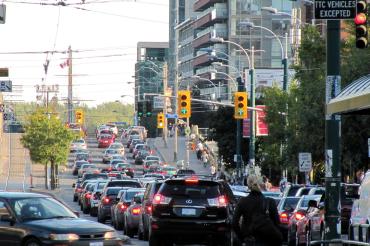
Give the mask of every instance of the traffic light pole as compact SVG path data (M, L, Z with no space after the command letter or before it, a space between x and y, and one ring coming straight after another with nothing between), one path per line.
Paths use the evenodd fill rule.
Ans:
M340 172L340 115L330 115L326 114L325 129L325 160L326 174L325 185L326 189L325 204L325 239L329 240L339 238L340 234L336 228L340 228L340 212L338 208L340 207L339 200L341 175ZM340 89L340 20L327 20L327 34L326 49L327 67L326 90L326 104L339 93Z
M165 63L163 66L163 92L164 96L163 100L164 102L163 104L164 124L162 135L163 134L164 147L167 148L167 128L168 130L166 114L167 114L167 99L166 95L167 91L168 75L168 65Z
M237 178L238 182L242 182L242 166L241 147L241 141L242 135L241 137L242 125L242 119L236 119L236 128L237 126L236 133L236 160ZM245 89L242 78L238 78L238 92L245 92Z
M254 109L250 113L250 118L249 116L250 122L250 131L249 156L249 165L254 166L255 164L255 116L256 114ZM254 71L254 46L252 46L251 55L251 61L249 73L250 73L250 89L251 87L250 94L250 101L251 101L250 105L251 108L255 108L255 92Z

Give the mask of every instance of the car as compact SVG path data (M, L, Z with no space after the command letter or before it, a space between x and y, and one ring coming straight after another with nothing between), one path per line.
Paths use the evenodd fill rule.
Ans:
M92 193L94 190L96 180L90 180L80 194L80 206L81 210L84 214L88 214L90 210L90 200Z
M305 217L308 210L310 201L316 201L318 204L321 198L321 195L305 195L300 198L300 199L289 220L288 225L287 241L288 245L300 245L301 241L299 241L300 239L300 232L297 228L300 220L301 220Z
M142 214L142 209L141 205L144 194L145 193L141 192L134 195L136 196L133 197L129 207L128 207L124 213L124 231L126 235L132 238L138 231L140 216L141 212Z
M82 152L78 152L76 155L75 161L85 160L86 161L91 162L91 159L89 153Z
M78 198L78 197L82 191L81 183L82 185L81 179L78 179L77 182L72 184L72 188L74 188L73 193L73 201L76 202L77 202Z
M72 174L74 175L78 175L78 171L83 164L89 164L91 163L85 160L77 160L79 161L75 161L75 162L72 169Z
M124 155L125 154L125 150L124 146L120 143L116 142L114 143L113 143L107 148L110 149L114 149L118 150L118 152L120 155Z
M302 184L294 184L288 183L285 187L282 193L282 197L293 196L295 196L297 192L300 188L304 187L304 185Z
M94 164L90 164L91 163L87 164L83 164L78 171L78 177L83 177L81 176L85 173L99 173L100 171L98 167Z
M177 170L176 176L191 176L196 174L196 172L194 170L190 169L181 169Z
M48 195L36 193L22 192L0 192L0 245L14 245L31 246L54 245L91 245L95 242L95 245L107 245L114 246L123 245L123 242L113 228L96 222L79 218L74 212L59 201Z
M100 202L98 206L97 221L104 224L107 218L111 218L111 206L117 202L116 198L120 190L127 189L127 187L120 187L114 186L116 187L105 187L102 192Z
M98 148L106 148L110 146L114 141L114 139L112 135L108 134L101 134L98 138Z
M113 132L112 133L116 136L118 136L118 128L116 124L112 123L106 123L105 125L110 128L108 129Z
M232 216L231 211L234 206L236 201L228 184L222 181L217 181L210 178L193 176L189 177L182 177L165 180L154 197L152 203L152 214L149 225L149 244L157 245L179 243L184 244L205 243L215 245L226 245L230 244L232 234L229 226L229 222Z
M149 150L145 149L141 149L143 150L138 151L137 155L135 157L135 164L138 165L143 165L144 163L145 158L151 154Z
M112 158L113 155L118 154L119 154L119 151L115 149L106 149L103 153L102 162L105 163L109 163Z
M100 200L102 191L108 181L109 180L96 180L96 182L94 182L94 186L92 191L91 193L90 200L89 205L90 203L90 208L89 210L90 216L96 217L98 212L98 207Z
M166 166L162 167L162 174L166 176L172 176L176 174L177 173L177 169L175 167L171 166Z
M96 179L101 180L107 180L109 178L107 174L103 173L85 173L82 175L81 182L84 182L86 180Z
M127 142L127 143L126 147L129 148L131 143L133 139L137 139L142 140L141 136L137 134L133 134L135 135L129 135Z
M73 140L70 146L70 152L76 152L76 151L81 149L85 150L87 149L87 145L85 140L82 138L78 139Z
M146 144L142 143L137 143L134 147L132 153L133 153L132 157L135 158L139 151L144 150L144 149L150 151L150 147Z
M106 184L104 188L104 189L108 187L121 187L136 188L140 188L142 187L140 182L136 180L131 179L127 179L125 180L109 180Z
M129 148L129 153L133 153L137 144L145 144L145 142L141 139L133 139L130 144L128 148Z
M290 218L291 218L292 214L294 211L300 198L300 197L293 196L291 197L283 197L279 202L277 206L278 214L279 214L280 224L279 226L283 236L283 241L287 241L288 226Z
M134 177L134 169L132 165L128 163L118 163L115 165L115 169L118 171L125 173L127 176Z
M148 171L150 167L150 166L154 165L159 166L160 164L160 162L156 160L152 160L148 161L144 161L143 169L143 173L149 172Z
M145 173L144 175L148 174L153 174L153 173L162 175L163 177L162 172L162 167L159 165L152 165L150 166L149 167L149 168L144 170L144 174Z
M159 173L146 173L148 174L144 174L144 178L153 178L157 180L164 180L165 178L165 176Z
M129 188L123 191L122 192L122 193L117 196L117 202L119 202L111 207L112 223L115 229L121 230L124 226L124 213L129 206L130 206L132 199L137 193L144 192L145 189L141 188Z
M145 190L141 206L141 213L139 216L138 238L141 240L148 240L150 222L151 220L150 218L152 214L152 202L155 195L163 183L163 180L153 180L155 181L148 182Z

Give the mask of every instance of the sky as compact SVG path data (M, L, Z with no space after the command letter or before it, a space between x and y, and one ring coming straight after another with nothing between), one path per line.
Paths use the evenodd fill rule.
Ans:
M93 106L106 102L119 100L124 103L133 103L134 89L132 82L135 69L137 42L168 42L168 26L169 13L168 0L85 0L85 4L80 4L82 0L8 0L1 3L6 5L6 23L0 25L0 68L9 68L9 78L0 78L0 80L11 80L13 85L13 93L3 93L5 100L16 101L36 102L36 85L59 85L58 99L62 101L67 98L68 72L68 67L61 68L60 64L66 61L68 56L66 52L70 45L72 49L73 89L73 97L81 103ZM49 60L48 70L45 75L44 64ZM67 6L56 5L63 1ZM121 95L133 95L121 98ZM55 95L51 92L50 97Z

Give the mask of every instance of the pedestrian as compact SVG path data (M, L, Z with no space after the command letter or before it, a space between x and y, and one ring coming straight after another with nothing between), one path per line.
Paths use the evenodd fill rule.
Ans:
M203 166L206 167L208 163L208 155L206 151L204 150L203 150L201 158L202 158Z
M234 231L241 242L246 244L248 246L278 246L282 245L282 235L279 228L279 217L276 205L273 199L264 197L261 191L264 185L263 181L261 177L253 174L249 174L247 180L247 185L251 193L246 197L242 197L238 202L235 209L232 222ZM241 226L240 221L242 217Z

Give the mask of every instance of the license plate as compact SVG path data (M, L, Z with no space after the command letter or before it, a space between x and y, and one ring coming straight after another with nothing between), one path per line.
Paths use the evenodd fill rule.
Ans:
M103 246L103 242L91 242L90 241L89 246Z
M182 215L196 215L196 210L191 208L183 208L182 211Z

